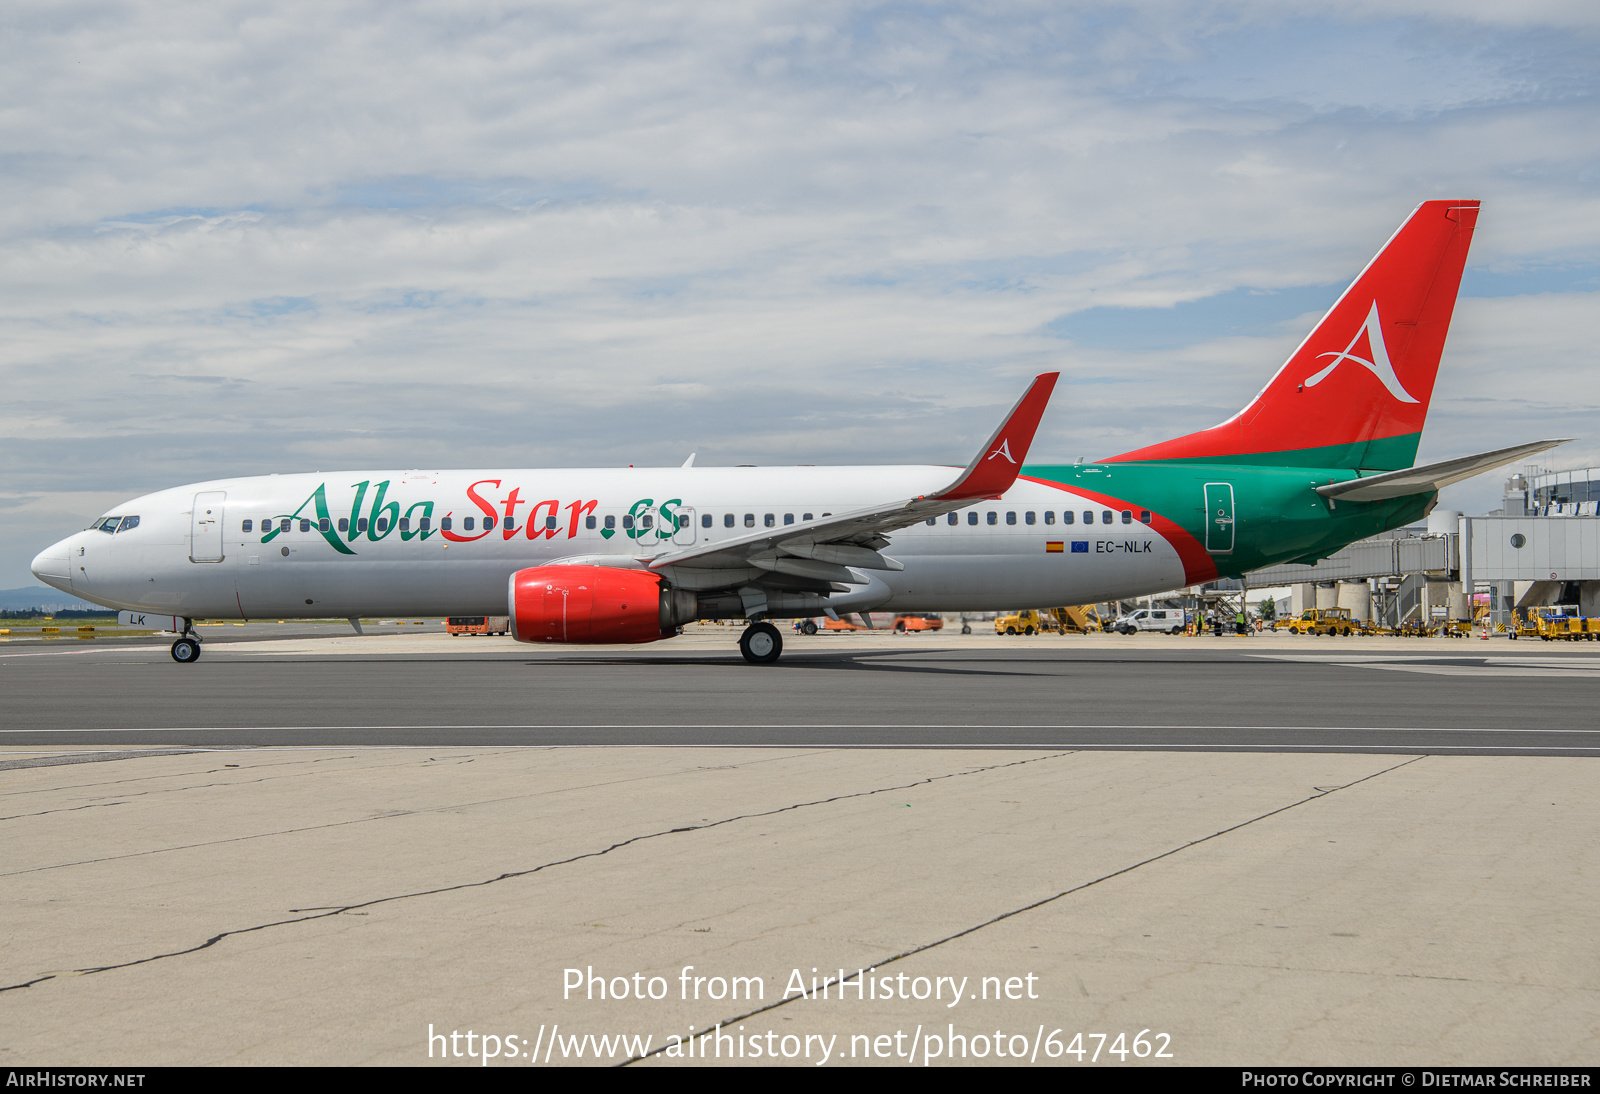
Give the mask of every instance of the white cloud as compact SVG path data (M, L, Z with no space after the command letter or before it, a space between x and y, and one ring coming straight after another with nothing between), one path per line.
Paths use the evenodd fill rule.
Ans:
M1364 8L1327 4L1011 6L544 4L13 5L0 52L0 320L0 492L126 494L223 473L392 464L676 462L697 445L703 462L963 459L1031 371L1061 367L1067 377L1040 442L1064 457L1103 455L1218 421L1250 396L1305 331L1284 327L1161 353L1082 349L1043 332L1060 315L1099 305L1164 306L1242 287L1278 288L1348 281L1416 201L1441 195L1486 199L1474 261L1508 271L1600 262L1592 5L1416 4ZM1551 401L1591 408L1600 389L1588 375L1586 296L1560 306L1532 297L1464 303L1451 348L1482 399L1514 382L1483 363L1532 345L1563 390L1494 408L1512 440L1538 433ZM28 550L89 518L45 507L0 546L0 586L24 583ZM1424 447L1464 452L1487 426L1478 403L1439 402Z

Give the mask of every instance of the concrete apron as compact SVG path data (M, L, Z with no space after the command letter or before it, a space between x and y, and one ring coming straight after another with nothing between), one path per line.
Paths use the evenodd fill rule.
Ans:
M1127 1064L1577 1064L1596 1060L1600 857L1590 761L1558 758L694 748L255 750L142 756L2 771L0 1057L8 1065L477 1063L492 1035L496 1065L620 1062L638 1049L581 1037L650 1036L650 1049L714 1032L648 1064L740 1062L847 1063L1078 1063L1070 1048ZM857 988L811 993L843 970Z

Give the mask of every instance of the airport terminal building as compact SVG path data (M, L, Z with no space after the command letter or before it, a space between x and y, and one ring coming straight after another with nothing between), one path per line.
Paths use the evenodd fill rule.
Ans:
M1553 605L1571 605L1584 617L1600 617L1600 467L1557 471L1528 468L1506 480L1502 507L1484 516L1468 516L1451 510L1434 510L1424 526L1402 529L1353 544L1314 565L1284 565L1253 572L1247 578L1248 587L1290 586L1293 590L1289 609L1344 607L1355 617L1397 626L1411 619L1432 622L1473 618L1474 606L1486 607L1493 632L1504 634L1514 611Z

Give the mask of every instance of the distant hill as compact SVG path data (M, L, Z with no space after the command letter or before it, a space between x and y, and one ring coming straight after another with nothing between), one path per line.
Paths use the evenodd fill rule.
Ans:
M25 587L0 590L0 610L23 610L34 608L49 611L97 608L96 606L47 586L36 585Z

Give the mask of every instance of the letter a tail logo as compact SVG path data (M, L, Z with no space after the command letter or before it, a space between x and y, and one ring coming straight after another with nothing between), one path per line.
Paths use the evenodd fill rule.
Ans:
M1325 379L1345 360L1354 361L1371 371L1391 394L1401 402L1414 403L1419 401L1407 392L1399 380L1391 363L1383 335L1381 321L1376 300L1374 300L1364 324L1356 333L1343 351L1321 353L1318 358L1335 358L1327 366L1305 380L1304 385L1309 388L1317 385ZM1368 341L1370 358L1363 357L1353 352L1364 336Z
M1000 446L990 453L987 459L992 459L998 456L1002 456L1014 465L1017 461L1012 456L1009 450L1009 439L1002 441Z

